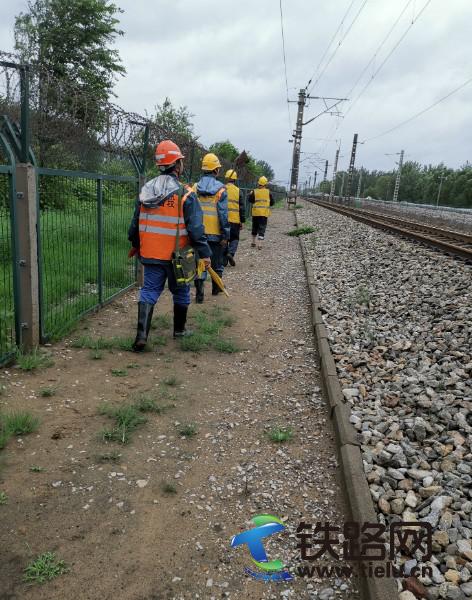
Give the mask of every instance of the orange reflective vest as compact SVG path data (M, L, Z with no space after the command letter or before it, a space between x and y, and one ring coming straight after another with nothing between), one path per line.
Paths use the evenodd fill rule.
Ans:
M147 208L142 205L140 209L139 220L140 252L140 256L143 258L163 260L171 260L176 247L176 235L178 226L180 235L179 242L179 247L182 248L189 244L189 239L184 220L183 211L184 204L188 196L193 191L186 186L184 195L181 200L180 215L178 211L178 192L168 198L160 205L154 208Z
M252 216L260 216L269 217L271 213L270 210L270 193L268 188L256 188L254 191L255 202L254 202L252 210Z
M233 223L240 224L240 213L239 198L240 192L238 187L232 183L227 183L226 187L228 199L228 222Z

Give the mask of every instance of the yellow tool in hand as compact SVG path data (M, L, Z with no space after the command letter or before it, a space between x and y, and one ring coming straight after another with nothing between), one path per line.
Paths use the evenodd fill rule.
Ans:
M210 275L212 279L222 292L229 298L229 293L228 293L220 276L209 266L206 270L207 270ZM197 270L197 275L200 276L205 270L205 265L203 260L199 258Z

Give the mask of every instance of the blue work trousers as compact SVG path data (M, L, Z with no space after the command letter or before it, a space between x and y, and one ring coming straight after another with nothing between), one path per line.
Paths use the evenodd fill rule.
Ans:
M165 286L167 280L169 289L173 296L174 304L185 306L190 305L190 284L179 286L177 285L171 261L170 263L150 264L144 264L144 284L140 293L140 301L154 305L158 300Z

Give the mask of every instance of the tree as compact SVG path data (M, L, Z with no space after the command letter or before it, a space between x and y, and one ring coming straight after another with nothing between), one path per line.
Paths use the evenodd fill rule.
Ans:
M266 161L262 160L258 160L256 163L262 174L262 175L266 176L269 181L274 179L275 175L274 171L272 168Z
M117 76L125 73L117 50L110 47L116 37L124 33L117 28L119 22L116 15L122 12L111 0L28 0L28 11L16 17L14 29L15 47L21 61L31 64L33 73L32 86L33 99L41 119L52 120L67 119L81 124L87 130L97 131L105 125L107 116L105 106L112 93L112 89Z
M187 106L174 107L170 99L166 97L162 105L156 105L155 110L155 115L151 115L151 120L162 130L167 137L182 137L188 140L192 139L194 132L194 126L192 119L194 115L190 113Z
M217 155L221 159L229 161L232 164L240 153L240 151L228 140L220 142L216 142L210 146L209 150Z

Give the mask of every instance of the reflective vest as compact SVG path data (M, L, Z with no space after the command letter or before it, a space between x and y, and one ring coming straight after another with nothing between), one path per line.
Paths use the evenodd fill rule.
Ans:
M225 187L221 187L215 195L210 196L198 195L198 199L203 212L203 221L205 233L207 235L221 235L221 231L217 209L217 204L225 190Z
M228 198L228 219L230 223L240 224L240 215L239 196L240 192L238 187L232 183L228 183L226 187Z
M178 209L178 192L168 198L160 205L154 208L147 208L142 205L140 209L139 218L140 256L143 258L165 260L171 260L173 252L175 252L177 227L179 227L179 247L182 248L189 244L189 238L184 221L183 208L185 202L188 196L193 191L189 188L185 186L185 193L181 200L181 210L179 216Z
M260 216L269 217L271 213L270 212L270 193L268 188L256 188L254 191L255 202L254 202L252 210L252 216Z

